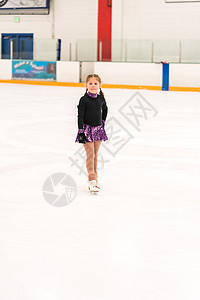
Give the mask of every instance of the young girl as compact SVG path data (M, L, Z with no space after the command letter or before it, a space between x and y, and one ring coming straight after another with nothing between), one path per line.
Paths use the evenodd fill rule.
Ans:
M90 191L94 192L98 192L100 189L98 182L97 165L98 153L102 139L104 141L108 140L104 127L107 115L108 109L104 95L101 89L101 80L99 76L95 74L89 74L86 79L86 90L85 94L81 98L79 102L78 109L78 131L77 136L75 142L83 143L86 153L86 166L88 174L88 187Z

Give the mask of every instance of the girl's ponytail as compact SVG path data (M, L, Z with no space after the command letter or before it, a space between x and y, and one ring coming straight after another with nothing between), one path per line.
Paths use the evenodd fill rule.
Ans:
M86 91L84 95L84 96L88 94L87 93L88 89L86 87Z
M100 89L100 96L101 94L104 98L104 94L101 88Z

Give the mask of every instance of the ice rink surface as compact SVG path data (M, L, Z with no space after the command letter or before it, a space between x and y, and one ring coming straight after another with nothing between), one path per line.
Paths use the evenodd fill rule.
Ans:
M0 84L0 141L1 145L0 218L0 300L162 300L199 300L200 296L199 280L200 276L200 93L123 90L115 89L103 89L109 110L106 125L107 132L116 131L114 143L109 142L102 142L99 157L99 178L102 191L96 195L90 194L87 188L87 178L82 170L72 163L72 159L83 146L74 142L77 132L77 105L84 92L84 88ZM56 207L48 203L43 197L43 184L49 176L61 172L70 175L77 184L77 193L75 199L69 204L63 207ZM125 135L117 141L120 125ZM62 192L62 187L58 187L57 193ZM118 147L123 139L126 143Z

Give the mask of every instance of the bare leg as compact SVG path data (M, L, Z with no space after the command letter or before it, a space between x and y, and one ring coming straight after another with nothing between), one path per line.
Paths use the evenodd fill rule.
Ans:
M90 181L96 179L96 177L94 169L94 142L89 142L85 144L84 143L84 147L86 152L86 166L88 174L88 180Z
M95 177L96 175L95 179L99 178L98 177L97 169L98 155L99 150L101 143L101 141L94 141L94 167Z

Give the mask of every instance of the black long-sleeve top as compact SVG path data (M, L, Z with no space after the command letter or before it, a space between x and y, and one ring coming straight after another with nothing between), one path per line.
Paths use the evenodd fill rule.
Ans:
M91 97L87 94L80 98L80 99L78 107L78 127L79 129L83 129L83 123L87 124L91 126L97 126L101 125L102 120L106 120L108 109L105 98L101 95L97 95L97 98L95 98Z

